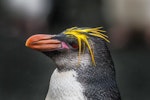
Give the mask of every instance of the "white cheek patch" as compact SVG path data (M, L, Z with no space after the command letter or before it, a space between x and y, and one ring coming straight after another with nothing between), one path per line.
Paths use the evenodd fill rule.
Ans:
M77 53L75 54L69 54L67 55L68 54L64 55L61 56L56 58L55 61L58 66L66 66L70 67L68 66L75 67L79 67L77 66L83 67L83 68L88 66L92 64L91 59L89 54L84 54L80 55L80 58Z
M48 92L46 99L47 100L86 100L85 96L83 95L84 89L81 84L77 81L76 76L77 78L77 74L76 72L72 70L64 72L58 72L58 71L56 68L51 77L50 84Z

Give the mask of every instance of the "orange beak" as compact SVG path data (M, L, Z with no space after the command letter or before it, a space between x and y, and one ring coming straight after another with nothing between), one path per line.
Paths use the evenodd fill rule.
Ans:
M35 50L42 51L51 51L56 50L60 48L61 48L61 41L54 39L51 38L55 36L55 35L41 34L36 34L38 35L34 35L28 38L25 45L30 48Z

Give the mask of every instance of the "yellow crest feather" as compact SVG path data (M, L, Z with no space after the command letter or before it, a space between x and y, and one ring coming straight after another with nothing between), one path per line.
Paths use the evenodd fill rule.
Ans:
M88 47L91 57L91 58L93 65L96 65L94 57L94 54L92 49L90 45L88 40L89 38L89 36L93 36L101 38L108 42L111 42L108 40L108 36L102 33L106 31L100 29L103 27L89 28L83 28L73 27L71 28L70 28L63 32L64 34L68 35L72 35L78 40L79 50L79 60L80 62L80 57L82 50L82 44L84 44L84 49L86 44L87 48ZM83 51L84 53L84 50Z

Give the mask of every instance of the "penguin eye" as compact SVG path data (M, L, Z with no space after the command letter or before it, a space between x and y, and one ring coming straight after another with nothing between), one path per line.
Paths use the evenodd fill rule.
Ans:
M71 46L76 49L80 48L79 47L78 45L74 44Z
M73 49L78 49L79 47L77 42L75 38L71 39L70 40L68 43L71 47Z
M77 49L79 48L78 44L72 44L72 46L71 44L72 48Z
M67 41L69 45L70 45L72 49L78 49L79 47L77 42L77 38L76 40L75 36L68 34L70 35L65 36L67 37Z

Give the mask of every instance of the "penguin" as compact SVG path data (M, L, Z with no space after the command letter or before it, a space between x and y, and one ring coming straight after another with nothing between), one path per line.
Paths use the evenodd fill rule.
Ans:
M84 27L81 28L75 27L67 29L66 30L57 35L43 34L37 34L32 36L28 38L26 42L26 46L32 49L39 51L43 53L49 57L54 61L56 65L56 69L54 71L51 76L50 81L48 92L46 97L45 100L121 100L120 93L117 85L114 65L111 57L110 52L107 46L107 42L109 42L108 37L108 36L102 33L106 31L101 30L101 27L92 28Z

